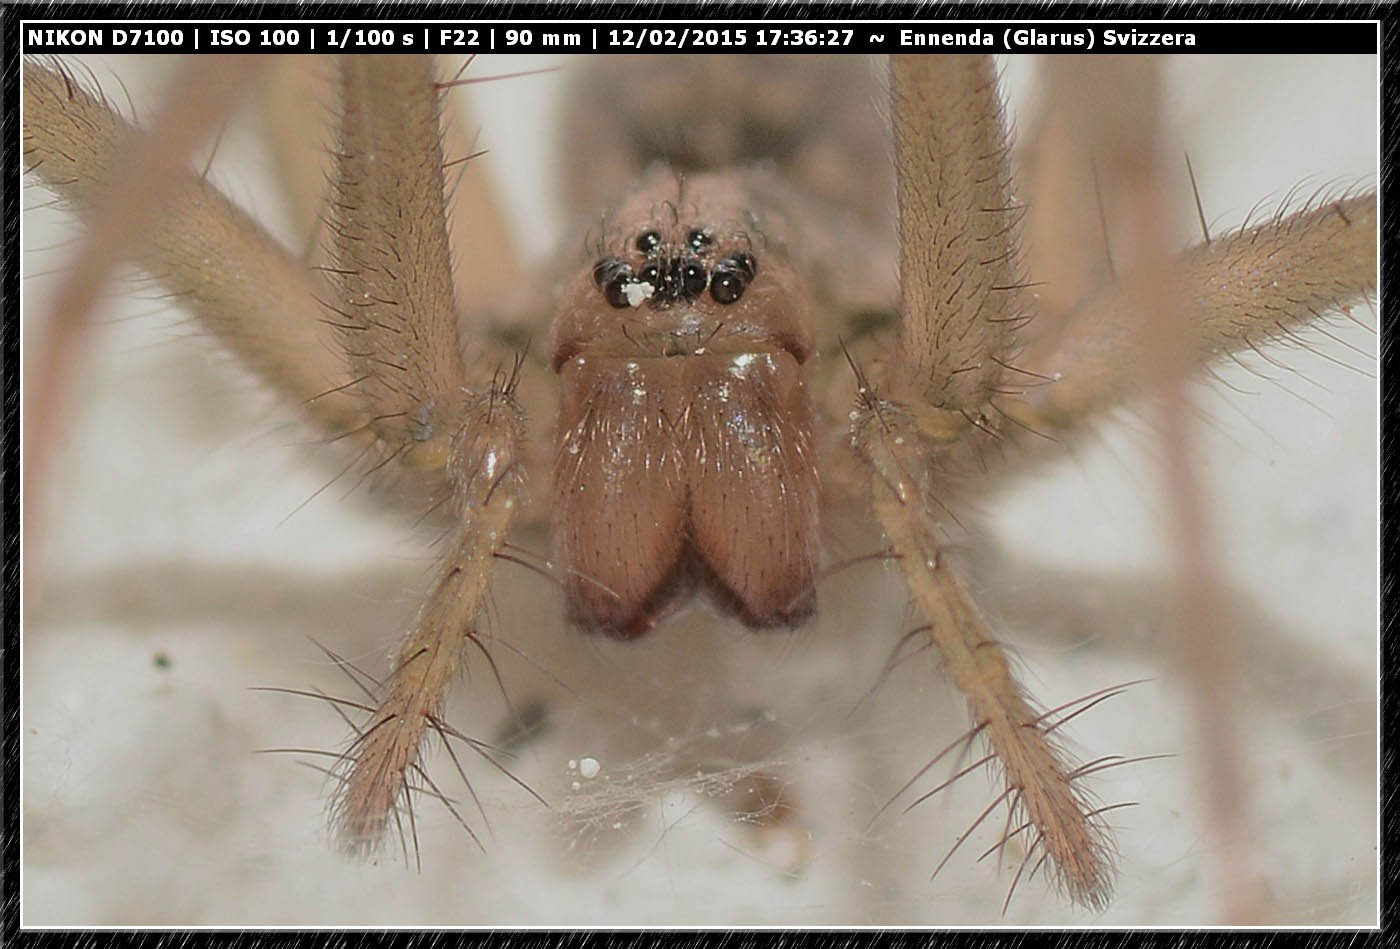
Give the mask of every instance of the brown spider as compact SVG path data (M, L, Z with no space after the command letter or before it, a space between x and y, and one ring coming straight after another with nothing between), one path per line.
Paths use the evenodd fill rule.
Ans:
M980 588L1006 585L1016 594L992 605L1028 634L1035 622L1074 641L1087 635L1108 639L1110 634L1082 633L1077 625L1085 618L1071 612L1085 609L1076 597L1029 587L1025 578L1005 576L1007 566L991 567L984 560L964 564L960 545L940 540L930 549L934 566L924 581L917 572L912 577L918 604L906 614L902 612L905 600L894 583L899 569L917 570L908 552L928 542L919 534L900 533L919 520L887 520L884 529L899 557L899 566L872 564L848 568L817 584L820 621L794 634L741 634L702 609L668 619L636 644L611 644L567 636L543 616L561 611L559 600L543 598L537 581L522 592L498 588L495 612L490 603L481 604L480 636L489 645L507 685L503 691L514 699L514 707L506 710L490 682L491 673L485 663L474 662L469 699L472 708L455 708L433 721L458 723L501 721L504 734L515 723L543 722L553 730L533 746L521 742L536 766L525 779L540 788L571 833L572 848L595 873L621 874L620 880L635 882L636 874L596 869L607 864L599 856L612 848L624 848L632 838L623 832L628 827L644 827L658 850L669 850L691 825L699 824L701 836L717 834L702 813L693 812L693 801L716 798L754 829L748 837L740 836L736 842L721 841L744 855L735 859L750 870L759 865L752 859L758 847L800 841L807 827L821 826L823 819L863 824L897 787L939 748L957 736L961 723L943 728L939 715L955 720L958 701L949 697L925 698L922 706L916 706L921 677L931 679L929 667L919 671L912 661L893 669L885 689L877 690L865 706L862 702L861 716L873 707L879 716L897 721L898 728L885 724L861 724L863 717L853 719L846 714L880 676L883 664L912 650L907 642L903 652L894 652L902 634L930 623L925 612L931 603L960 603L960 593L951 587L934 599L919 599L920 583L947 583L949 564L944 563L944 553L960 571L972 571ZM901 878L913 876L921 887L929 884L923 879L938 862L950 819L970 824L990 799L985 791L970 787L962 805L946 805L958 808L950 818L948 811L929 803L901 818L886 813L876 828L885 835L876 848L849 832L837 843L809 840L806 853L775 858L787 869L805 869L811 886L840 887L832 880L822 879L833 865L858 868L850 874L878 892L893 893L888 881L893 873ZM372 585L358 575L331 577L322 594L334 601L335 607L320 606L324 614L296 624L328 642L341 654L364 666L363 655L382 648L385 624L404 624L411 618L412 603L399 603L395 607L374 606L375 590L385 590L390 600L400 596L406 573L421 586L421 568L375 571ZM896 431L901 419L887 389L899 382L898 370L885 370L875 365L875 353L888 352L888 330L883 338L873 332L868 338L846 325L852 361L872 381L860 400L865 411L856 428L858 449L878 466L894 462L880 453L893 451L894 439L883 445L879 436L870 434L876 424L880 431ZM854 730L859 745L863 736L878 736L883 742L907 748L907 754L896 764L884 761L874 765L884 773L864 773L856 784L839 791L845 798L816 792L825 777L819 750L832 734L849 741ZM393 457L397 461L408 458L410 467L431 469L453 455L440 437L456 425L430 424L431 419L415 417L413 410L397 416L407 421L386 423L409 426L407 436L387 439L393 447L374 457L371 464ZM996 459L1004 452L1018 450L1014 445L1003 445L991 436L982 434L984 428L998 428L998 439L1009 442L1037 437L1018 434L1014 422L998 421L985 413L956 413L964 421L938 413L923 420L922 437L946 433L949 425L961 430L955 433L965 446L970 435L974 440L989 439L973 459L980 465L984 457ZM395 815L392 804L400 799L399 787L370 781L371 788L359 802L341 796L349 809L340 811L341 829L356 843L379 835L378 823ZM190 745L182 743L171 752L176 756L179 772L214 771L231 767L225 758L238 755L239 740L228 735L226 727L212 721L195 741L200 757L191 757ZM847 405L854 386L839 347L829 338L817 342L815 364L837 391L828 395L825 391L814 394L820 411L832 415L824 400ZM836 516L823 525L838 532L829 543L827 562L833 564L880 550L885 546L879 536L860 526L844 527ZM1103 897L1106 869L1102 863L1102 843L1081 848L1070 845L1068 853L1090 853L1086 866L1080 871L1071 870L1065 886L1086 902L1095 903ZM79 583L83 601L94 600L94 590L107 589L120 602L120 597L133 597L145 609L173 594L168 591L158 596L132 589L132 581L148 572L92 574ZM1088 682L1083 674L1065 679L1076 684L1059 689L1049 682L1045 693L1035 690L1047 706L1073 699L1079 693L1138 677L1117 667L1093 675ZM197 779L201 791L167 791L197 809L196 820L214 820L221 808L237 812L242 802L235 790L226 789L223 799L203 789L204 775ZM295 566L295 561L280 568L256 571L243 580L225 579L229 589L275 584L275 589L302 590L294 595L299 602L317 598L308 592L305 577L287 579L286 566ZM517 791L510 797L509 782L476 774L472 776L485 798L487 815L495 813L498 806L523 810L529 799ZM493 423L511 426L499 386L488 371L508 361L467 362L472 370L483 365L486 369L481 390L486 396L484 411ZM1107 744L1082 736L1077 747L1090 749L1089 758L1116 751L1131 755L1163 750L1161 744L1144 748L1131 731ZM285 617L296 610L278 606L262 608L254 603L226 602L222 607L236 616L250 610L258 614L251 626L270 623L269 614L283 617L275 622L279 628L285 624ZM582 295L593 294L603 305L620 311L605 296L616 274L595 282L592 271L598 255L588 261L588 268L578 273ZM452 768L446 758L420 774L411 765L393 765L389 771L404 770L412 783L421 785L430 770L437 780L422 792L431 798L447 791L441 779L442 767ZM404 822L412 813L428 869L441 873L443 857L434 857L439 841L422 839L425 807L404 812ZM228 435L218 435L217 421L203 416L180 423L178 414L175 427L182 424L197 431L195 444L217 444ZM972 864L977 852L988 850L996 855L1001 829L984 826L984 833L964 846L966 864ZM173 907L168 918L222 918L232 910L215 899L184 915L188 907ZM946 911L933 908L886 907L881 917L891 919L929 918L947 920ZM1004 410L1008 405L1003 399L1029 398L1051 387L1038 385L1036 376L1027 376L1006 389L1016 388L997 403ZM496 547L475 556L483 567L477 579L484 583L486 570L497 556L528 560L528 553ZM702 574L697 581L721 591L720 600L744 617L744 601L734 596L733 585L717 584ZM528 849L528 844L508 836L503 847L499 830L497 844L488 860L511 860L510 855ZM510 498L496 480L475 499L489 511ZM155 558L169 566L160 585L179 587L195 578L181 579L179 558ZM1149 584L1127 595L1126 603L1160 605L1161 593ZM517 540L521 546L542 554L549 550L547 540L528 532L526 524ZM549 383L546 368L527 364L523 370L524 384L544 387ZM884 469L874 487L877 503L889 507L889 500L880 501L881 486L900 492L900 479ZM1037 364L1022 361L1006 349L996 362L1048 376ZM571 575L597 582L599 566L564 574L565 564L535 565L558 570L566 585ZM655 833L645 802L661 795L663 832ZM316 527L305 527L305 512L298 515L277 531L284 538L287 530L316 532ZM770 275L767 248L760 241L755 280ZM1048 897L1028 911L1026 918L1044 919L1054 908ZM494 337L511 340L514 327L503 320L490 324ZM572 768L562 767L550 755L562 749L575 749ZM628 264L639 277L652 258L637 246L638 260ZM823 481L833 484L850 473L833 466L822 470ZM284 673L252 673L237 684L262 679L285 679ZM716 308L728 305L714 296L713 265L705 288ZM352 622L349 640L331 636L329 629ZM464 633L478 606L462 607L467 610L464 621L449 624ZM210 640L208 656L217 656L235 646ZM944 618L944 626L975 617L975 613L962 611ZM947 512L939 508L954 501L942 498L924 507L942 518ZM300 501L320 484L288 488ZM335 689L342 698L362 701L363 697L347 693L342 684L336 688L329 681L322 687ZM689 230L705 229L681 226L681 214L672 222L680 238L688 238ZM140 454L140 464L151 463L129 435L119 439ZM1029 867L1039 857L1029 839L1019 844L1023 856L1031 848ZM187 658L188 652L177 654L176 671L200 661ZM1100 792L1109 804L1120 799L1118 786ZM939 876L937 885L943 886L957 870L956 862ZM714 260L731 260L744 251L729 247ZM350 870L324 870L318 862L315 879L324 879L326 874L351 873ZM623 232L627 240L637 240L647 233L646 227ZM287 649L285 634L280 629L265 629L264 632L277 632L278 649ZM616 593L615 582L596 585L609 591L605 599L611 603ZM483 858L471 858L484 873L496 875ZM1042 622L1047 606L1060 611L1052 622ZM216 706L188 699L207 716ZM189 607L177 595L174 609L182 617ZM880 756L863 750L855 758L863 763ZM693 909L684 917L688 922L709 917ZM1142 688L1117 702L1141 701ZM930 776L917 794L944 780ZM402 478L389 484L399 490L412 489ZM172 518L180 534L186 530L182 516ZM679 805L670 798L688 794L690 803ZM1130 587L1126 579L1095 582ZM780 611L799 598L782 596ZM1285 172L1283 181L1297 181L1298 172ZM953 513L967 517L968 507L955 506ZM465 472L457 476L458 483L474 483ZM887 384L880 373L890 371L896 381ZM197 602L201 594L175 590ZM1020 516L1011 518L1023 531L1026 519ZM663 200L646 198L647 211ZM401 657L417 655L417 648L398 652ZM472 534L467 540L479 541L490 532ZM496 567L498 576L512 566L505 562ZM179 394L182 400L198 401L188 391ZM38 832L38 847L44 847L43 824ZM997 654L997 648L976 649L976 653ZM525 765L510 764L517 773L529 770ZM100 610L102 621L118 610ZM1094 713L1076 721L1076 726L1092 720ZM1204 164L1193 145L1192 153L1199 165ZM387 728L370 726L374 732L387 734ZM1346 381L1354 381L1355 372L1339 377ZM1036 419L1017 420L1036 428ZM680 304L681 292L666 303ZM463 814L470 803L454 804ZM540 468L536 480L549 483ZM679 185L674 203L683 204ZM1017 856L1017 842L1010 843L1013 858ZM920 661L936 667L939 662L926 658ZM69 549L60 540L53 545L60 550ZM431 347L430 352L443 353L443 346ZM960 363L952 376L964 375ZM567 743L561 746L558 735L567 735ZM1009 860L1012 875L1019 861ZM398 675L396 681L411 681L406 675ZM381 886L381 877L366 885ZM589 762L601 762L596 773ZM923 814L925 822L922 826L914 823ZM624 281L630 287L645 281ZM170 469L190 462L175 461ZM295 903L284 914L295 914ZM168 653L177 652L174 646L165 646ZM26 696L33 702L32 684ZM1007 825L1014 832L1019 820ZM1141 791L1124 792L1140 798ZM626 787L628 776L636 789ZM420 408L426 403L419 398L415 405ZM381 795L379 803L373 803L374 794ZM907 473L909 465L895 466ZM1047 676L1037 665L1037 676ZM1169 740L1167 750L1178 750ZM353 270L342 263L336 269ZM367 918L360 909L355 918ZM1089 838L1102 831L1089 830ZM1354 297L1365 287L1358 284ZM684 256L672 253L666 260ZM464 457L458 448L458 465ZM893 605L876 607L876 601ZM831 682L840 685L833 694ZM416 748L417 736L408 743ZM544 359L558 355L547 351ZM548 416L537 412L538 417L547 421ZM550 677L563 681L551 685ZM540 751L540 741L550 752ZM1289 389L1300 388L1290 380ZM1121 646L1112 642L1110 652ZM1060 696L1059 701L1050 701L1050 696ZM801 918L781 913L782 918ZM369 613L375 621L358 614ZM678 238L667 235L673 245ZM535 695L545 695L537 704ZM635 859L646 860L646 852ZM35 639L26 643L34 649ZM679 806L679 812L666 808Z

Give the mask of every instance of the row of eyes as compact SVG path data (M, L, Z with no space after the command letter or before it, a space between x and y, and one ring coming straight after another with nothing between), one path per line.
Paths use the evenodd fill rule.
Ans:
M638 275L621 258L611 257L598 261L593 270L593 278L611 306L621 309L639 305L642 299L649 298L656 302L672 302L679 299L694 300L708 287L712 298L718 303L729 304L738 300L757 272L757 261L751 254L737 253L718 261L708 273L699 258L691 256L649 262ZM651 255L662 244L660 232L649 230L639 235L635 243L636 250ZM696 229L687 234L687 245L697 255L712 247L713 239L706 231ZM636 288L644 283L652 288L649 294L642 294Z

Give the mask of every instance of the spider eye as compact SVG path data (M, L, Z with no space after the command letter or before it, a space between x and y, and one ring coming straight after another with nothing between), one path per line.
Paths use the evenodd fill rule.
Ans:
M625 276L618 276L608 282L604 289L604 295L610 305L615 308L622 309L632 306L625 289L632 283L630 275Z
M733 303L741 297L748 284L757 273L757 261L749 254L739 253L720 261L713 270L710 285L711 295L716 302L723 304Z
M660 269L655 263L646 265L638 276L638 281L650 284L654 289L659 290L662 288L663 282Z
M718 302L722 304L729 304L739 300L746 286L736 274L717 270L712 277L710 284L711 295Z
M630 277L630 269L621 259L614 257L599 259L592 271L592 278L597 286L602 287L617 277L625 275Z
M679 281L682 293L687 300L692 300L704 291L708 282L708 276L703 267L696 261L691 261L682 266Z
M700 253L709 248L713 243L713 239L711 235L705 231L700 229L694 229L687 236L687 242L690 248L696 253Z
M656 230L649 230L640 234L635 243L636 249L644 253L649 253L662 243L661 235Z
M593 268L592 275L595 284L603 289L604 295L609 304L615 308L625 308L631 305L625 290L633 281L633 274L630 266L618 258L610 257L599 260Z

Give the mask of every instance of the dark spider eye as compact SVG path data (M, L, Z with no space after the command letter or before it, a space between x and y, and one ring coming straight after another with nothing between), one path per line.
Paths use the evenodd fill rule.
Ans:
M641 282L650 284L656 290L662 289L662 279L659 267L655 264L649 264L639 273L638 280Z
M713 274L710 284L710 292L715 301L722 304L729 304L734 302L742 296L745 288L745 283L737 274L727 271L722 271L717 269Z
M713 243L713 238L704 230L697 229L691 231L687 236L687 242L690 248L697 253L709 248Z
M616 277L624 275L630 276L630 269L621 259L614 257L607 257L599 260L595 265L592 272L593 280L597 286L602 287Z
M631 305L624 290L634 281L631 267L617 257L610 257L599 260L593 268L592 275L594 282L604 291L604 295L610 305L616 308L625 308Z
M630 276L617 276L608 283L604 289L605 298L613 308L627 308L631 305L625 290L631 283Z
M713 270L710 285L710 291L713 298L721 304L733 303L741 297L748 284L756 274L757 262L750 254L738 253L719 262Z
M662 239L660 233L654 230L648 230L639 235L636 241L635 245L638 250L644 253L649 253L661 244Z
M708 282L708 275L702 266L697 262L691 261L682 267L679 281L682 293L687 300L691 300L700 295L705 289Z

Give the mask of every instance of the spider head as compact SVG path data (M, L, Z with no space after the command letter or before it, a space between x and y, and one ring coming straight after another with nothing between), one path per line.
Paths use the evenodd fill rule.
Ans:
M749 200L751 171L682 178L661 167L646 176L643 189L612 216L605 237L594 246L567 290L553 327L555 368L584 349L615 356L659 355L678 356L775 348L789 351L803 362L807 353L808 296L781 244L772 239L773 222L761 218Z

